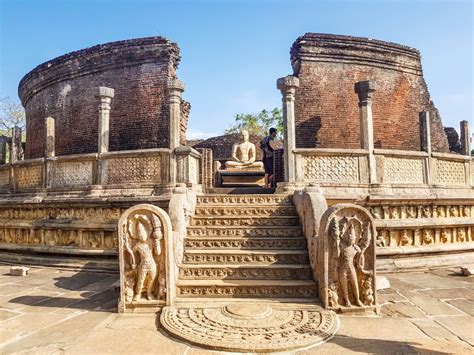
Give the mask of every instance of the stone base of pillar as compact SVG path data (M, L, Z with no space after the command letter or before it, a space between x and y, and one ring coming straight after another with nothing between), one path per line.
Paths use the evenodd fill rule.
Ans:
M297 191L302 191L307 185L307 184L299 182L279 182L278 184L277 182L277 187L275 193L280 194L291 194Z

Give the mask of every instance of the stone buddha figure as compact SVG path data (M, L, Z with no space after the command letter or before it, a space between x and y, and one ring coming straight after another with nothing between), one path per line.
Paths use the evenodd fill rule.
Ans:
M232 152L232 160L225 163L226 169L259 170L263 170L263 163L259 161L256 161L256 148L254 144L249 141L249 134L247 130L242 130L241 135L242 141L233 145Z

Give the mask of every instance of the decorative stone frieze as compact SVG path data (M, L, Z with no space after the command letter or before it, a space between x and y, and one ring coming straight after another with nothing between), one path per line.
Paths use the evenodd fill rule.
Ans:
M118 222L119 257L121 290L119 308L119 312L124 312L139 308L150 308L155 309L166 304L170 304L174 297L173 253L171 220L165 211L155 206L146 204L141 204L130 208L123 213Z
M376 310L377 302L375 283L375 245L376 229L372 218L367 210L359 206L348 204L338 204L329 208L322 216L319 232L318 249L318 281L320 298L326 308L342 311Z

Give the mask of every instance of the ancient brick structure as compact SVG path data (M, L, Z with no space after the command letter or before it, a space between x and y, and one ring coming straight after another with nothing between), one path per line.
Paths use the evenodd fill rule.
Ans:
M420 111L431 110L431 139L433 151L448 152L448 145L439 115L432 102L423 76L419 53L416 49L392 43L357 37L307 33L296 40L291 49L291 61L295 77L299 78L299 87L296 91L295 107L296 133L296 148L359 148L359 117L358 100L353 88L356 82L368 80L375 82L377 89L373 97L373 119L375 148L414 150L420 150Z
M44 119L49 116L54 117L56 134L55 143L56 155L98 152L98 120L97 109L98 103L93 90L99 87L109 87L115 90L110 119L110 151L169 147L169 114L166 89L167 81L176 78L176 69L180 60L179 49L177 45L162 37L145 38L108 43L66 54L38 66L24 77L19 84L19 95L26 110L27 126L26 158L43 157L45 149L45 126ZM190 104L182 104L186 108L182 115L186 122Z
M459 153L461 151L461 147L460 140L458 133L455 128L451 127L444 127L445 134L446 134L449 146L449 150L453 152Z

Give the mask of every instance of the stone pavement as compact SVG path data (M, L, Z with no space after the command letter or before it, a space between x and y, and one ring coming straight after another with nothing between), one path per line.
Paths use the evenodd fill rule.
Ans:
M160 327L155 314L116 314L118 294L112 285L119 276L79 271L32 268L29 275L25 277L9 276L9 266L0 265L0 353L43 354L93 354L111 353L198 354L218 354L219 352L204 350L173 339L166 335ZM340 316L341 326L336 336L326 343L314 348L297 351L298 355L304 354L354 352L387 353L472 353L474 349L473 323L474 309L474 277L459 276L458 269L445 269L426 272L387 274L393 288L379 291L379 300L382 305L382 317Z

